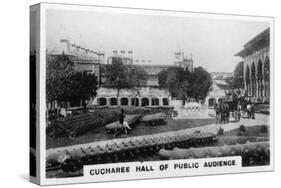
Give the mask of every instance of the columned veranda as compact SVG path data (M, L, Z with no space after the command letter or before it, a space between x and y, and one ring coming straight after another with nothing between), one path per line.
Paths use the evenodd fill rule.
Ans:
M268 56L267 55L263 55L259 54L261 55L257 57L254 57L244 60L244 88L245 90L247 95L252 98L255 102L269 102L270 90L270 60Z

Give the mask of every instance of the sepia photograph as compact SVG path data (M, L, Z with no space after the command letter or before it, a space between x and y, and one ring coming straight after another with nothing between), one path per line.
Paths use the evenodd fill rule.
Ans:
M272 18L262 17L212 14L106 7L98 7L83 10L79 8L45 8L45 31L43 36L45 43L44 56L45 106L45 175L47 179L71 178L84 176L85 165L101 165L105 168L95 168L91 174L120 173L127 169L106 167L110 164L130 164L134 162L156 162L198 159L222 158L224 160L203 164L209 167L236 165L236 161L227 161L224 157L241 156L241 170L256 167L272 166L272 125L272 77L271 70L273 65L272 52ZM198 163L176 163L174 169L197 168ZM137 166L136 171L154 171L153 166ZM30 53L30 59L34 60L37 52L33 49Z

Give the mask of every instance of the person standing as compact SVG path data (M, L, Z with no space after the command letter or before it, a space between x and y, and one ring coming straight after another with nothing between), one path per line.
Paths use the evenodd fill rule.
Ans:
M131 130L131 128L128 124L124 119L125 119L125 112L123 108L121 108L121 112L119 116L119 122L123 127L126 135L127 133L128 135L128 130Z
M251 108L251 118L254 119L255 119L255 105L256 104L252 103Z
M246 107L247 112L248 116L248 119L250 119L252 114L251 113L251 107L252 107L250 102L249 102Z
M238 122L239 122L241 118L241 114L242 108L241 102L239 100L237 107L237 116L238 120L237 118Z
M216 119L216 123L219 124L221 123L221 117L220 106L216 101L215 103L215 107Z

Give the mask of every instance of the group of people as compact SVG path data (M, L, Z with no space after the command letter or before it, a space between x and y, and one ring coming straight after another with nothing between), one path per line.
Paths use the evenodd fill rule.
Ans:
M220 124L224 124L229 122L230 113L230 109L229 104L228 104L224 102L218 102L220 103L216 103L215 106L216 117L216 121L217 125L218 123Z
M241 118L242 114L245 117L255 119L255 104L250 101L251 100L247 101L238 100L236 101L220 101L220 102L215 104L216 119L216 123L223 124L229 123L231 117L235 122L239 122Z

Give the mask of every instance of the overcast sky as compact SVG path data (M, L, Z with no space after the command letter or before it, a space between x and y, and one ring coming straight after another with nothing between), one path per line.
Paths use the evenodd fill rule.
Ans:
M201 66L212 72L232 72L235 66L240 59L233 56L244 47L242 46L256 35L266 29L270 25L266 22L256 21L244 21L209 18L179 17L162 15L143 15L120 13L109 13L61 10L48 10L46 18L47 48L51 49L58 45L60 38L67 38L72 42L93 50L100 51L104 51L106 55L111 54L113 50L133 50L134 58L137 59L151 60L151 64L172 64L174 60L174 52L181 50L188 54L192 54L195 66Z

